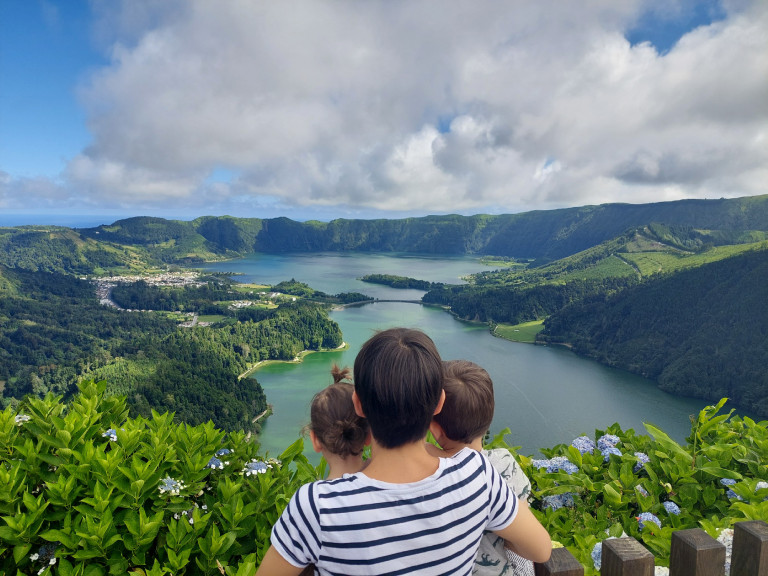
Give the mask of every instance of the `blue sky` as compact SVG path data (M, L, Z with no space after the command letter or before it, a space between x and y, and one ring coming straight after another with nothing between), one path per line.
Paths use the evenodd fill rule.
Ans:
M0 3L0 224L92 214L108 218L145 214L185 219L208 214L305 219L396 217L452 213L503 213L611 202L642 202L768 193L768 5L758 0L589 2L586 6L552 0L533 3L447 0L438 15L430 3L300 1L292 4L219 0L5 0Z

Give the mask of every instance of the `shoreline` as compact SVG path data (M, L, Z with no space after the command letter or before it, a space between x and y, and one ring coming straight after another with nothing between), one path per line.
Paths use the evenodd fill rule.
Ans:
M272 359L262 360L256 363L238 376L238 381L249 376L260 368L266 365L276 363L298 363L302 362L303 358L308 355L313 353L332 352L346 350L349 346L347 342L344 340L340 346L332 349L325 348L318 350L305 350L301 352L295 358L288 360L280 360Z

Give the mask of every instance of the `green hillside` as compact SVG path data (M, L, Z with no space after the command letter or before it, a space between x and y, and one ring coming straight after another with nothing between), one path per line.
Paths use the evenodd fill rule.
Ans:
M77 275L94 274L119 273L156 267L159 263L148 252L130 244L117 244L101 241L97 236L90 238L68 228L52 226L22 226L24 227L0 228L0 265L32 271L69 273Z
M138 217L117 221L111 225L77 230L81 237L144 249L153 258L168 263L189 263L256 252L278 253L283 252L348 251L431 253L438 254L474 254L536 259L540 263L555 260L577 253L621 235L628 230L657 223L659 228L672 230L675 236L680 237L679 229L689 229L687 249L705 245L718 245L751 242L764 238L768 228L768 196L721 200L693 200L639 205L613 204L508 215L436 216L390 220L345 220L297 222L287 218L255 219L224 217L204 217L188 222L148 217Z
M51 226L29 226L0 229L0 264L32 270L101 275L139 271L170 265L191 265L201 262L241 256L253 252L279 253L289 252L344 251L450 254L472 254L533 260L539 265L573 255L623 235L629 230L654 225L650 232L669 245L672 237L680 250L697 251L707 247L748 243L765 239L768 232L768 196L724 200L693 200L639 205L613 204L506 215L436 216L390 220L346 220L296 222L287 218L265 219L203 216L189 222L152 217L132 217L94 228L73 229Z
M546 320L542 338L548 342L569 344L578 353L592 357L603 363L627 369L658 381L661 388L673 393L713 400L726 397L755 414L768 417L768 323L768 249L764 246L732 257L672 274L663 275L612 295L597 294L566 307Z

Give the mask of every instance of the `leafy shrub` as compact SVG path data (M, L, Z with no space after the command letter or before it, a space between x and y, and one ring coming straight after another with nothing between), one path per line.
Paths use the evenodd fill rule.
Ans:
M173 423L173 414L152 413L152 418L129 418L124 398L104 397L105 383L86 381L69 404L54 396L26 398L15 412L10 408L0 413L0 574L51 574L89 576L127 573L142 576L220 574L227 576L251 575L268 547L271 528L299 485L324 476L324 464L314 468L302 454L303 442L300 438L276 459L258 455L258 445L241 432L226 434L209 423L196 426ZM657 565L667 565L672 530L700 527L712 535L740 520L768 519L768 430L766 423L719 413L725 399L692 418L692 433L682 447L655 426L645 424L650 436L638 435L615 424L588 437L542 451L546 459L517 456L532 483L532 509L554 539L568 548L593 575L591 556L596 544L610 536L633 535L656 555ZM503 441L506 429L489 444L513 450Z
M624 431L616 424L595 432L595 440L585 436L575 439L571 445L561 445L542 451L546 459L517 456L532 485L532 508L553 539L566 546L587 569L586 574L599 574L594 570L591 554L597 543L609 537L632 536L644 544L654 555L658 566L668 566L672 531L700 527L715 538L722 529L744 520L768 520L768 423L726 414L718 414L725 403L725 398L715 406L709 406L692 418L692 432L682 447L661 430L649 424L644 424L650 435L636 435L632 429ZM491 445L504 445L503 436L510 431L504 430Z
M43 399L28 397L15 413L9 408L0 413L0 574L53 574L94 576L126 573L157 576L164 574L251 574L268 547L270 528L300 484L315 480L322 471L311 466L302 454L303 444L299 439L276 459L257 457L258 445L241 433L225 434L210 423L194 426L173 423L173 413L128 419L124 397L104 397L105 382L80 384L80 393L67 405L52 394Z

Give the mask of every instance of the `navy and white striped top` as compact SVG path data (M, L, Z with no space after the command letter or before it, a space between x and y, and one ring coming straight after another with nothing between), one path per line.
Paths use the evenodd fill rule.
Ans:
M486 458L474 450L465 448L451 458L440 458L438 470L432 475L416 483L396 484L376 481L360 473L345 476L337 480L316 482L301 486L273 528L271 543L284 559L298 567L314 564L319 575L376 575L380 574L471 575L476 552L484 530L499 530L508 526L517 515L517 497Z

